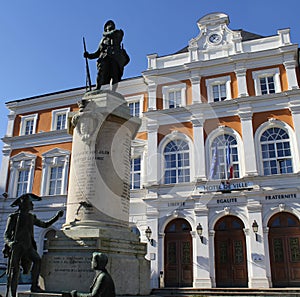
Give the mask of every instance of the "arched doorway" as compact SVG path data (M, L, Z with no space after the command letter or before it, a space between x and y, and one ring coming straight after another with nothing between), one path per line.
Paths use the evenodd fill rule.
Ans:
M269 231L269 246L272 282L273 287L300 286L300 224L297 217L287 212L282 212L272 216L268 223Z
M191 226L186 220L182 219L175 219L169 223L166 227L165 232L165 252L164 259L165 265L164 269L165 273L165 277L164 279L166 287L188 287L192 286L193 279L192 252L192 247Z
M244 224L238 217L228 215L222 218L215 224L215 260L216 282L216 287L248 287L247 257L246 252L246 247L244 230Z

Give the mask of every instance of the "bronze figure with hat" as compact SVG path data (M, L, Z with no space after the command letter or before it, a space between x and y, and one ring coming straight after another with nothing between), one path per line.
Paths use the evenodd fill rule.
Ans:
M62 210L58 211L56 215L47 221L43 221L37 218L36 215L31 213L33 209L33 201L40 201L42 198L32 193L26 193L17 198L11 205L13 207L18 207L18 209L13 213L9 215L4 236L5 246L3 252L5 257L8 257L8 263L7 272L8 276L6 297L9 297L9 290L11 297L16 297L16 295L20 270L20 265L22 266L24 275L25 274L29 273L31 267L32 279L31 292L41 292L42 290L39 286L38 281L41 264L41 258L38 253L36 243L34 239L34 225L43 228L48 228L60 218L63 216L64 211Z

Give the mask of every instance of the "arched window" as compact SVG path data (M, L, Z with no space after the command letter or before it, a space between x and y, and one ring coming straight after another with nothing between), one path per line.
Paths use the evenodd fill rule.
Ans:
M293 171L291 150L290 147L290 139L288 133L284 130L278 127L273 127L268 129L261 135L260 140L262 158L263 168L263 175L283 174L292 173Z
M211 147L211 154L210 179L222 179L239 178L240 174L238 154L237 142L235 138L231 135L227 134L223 134L216 137L213 141Z
M189 150L189 146L187 142L178 138L177 140L173 140L169 142L166 146L164 150L164 180L165 184L188 182L190 181L190 169Z

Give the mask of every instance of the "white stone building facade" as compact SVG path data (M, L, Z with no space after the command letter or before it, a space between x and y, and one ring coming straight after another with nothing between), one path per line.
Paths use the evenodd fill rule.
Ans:
M289 29L278 30L274 36L264 37L241 30L229 29L229 17L221 12L204 16L198 21L199 35L189 41L187 47L174 54L161 57L156 54L148 55L148 67L140 77L123 80L117 89L127 100L133 116L141 116L142 124L136 139L132 143L130 222L131 229L140 235L141 241L148 242L148 258L151 262L151 287L241 287L258 288L300 286L300 217L299 198L300 106L298 44L291 43ZM67 132L68 113L78 110L76 104L85 92L84 87L50 94L8 102L6 107L10 110L7 132L3 139L4 144L0 187L2 191L8 193L8 198L1 201L1 214L0 229L4 232L6 217L11 211L9 205L21 192L32 192L42 196L43 200L36 207L36 214L42 218L50 218L56 210L66 206L69 166L71 157L72 137ZM39 253L43 253L45 237L52 234L51 230L35 230ZM53 227L60 228L64 218ZM147 240L145 230L152 230Z

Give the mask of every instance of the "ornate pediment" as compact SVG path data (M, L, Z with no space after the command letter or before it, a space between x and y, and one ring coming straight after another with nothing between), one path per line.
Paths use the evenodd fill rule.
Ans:
M192 60L207 60L213 58L219 58L224 57L241 52L242 50L241 44L242 40L242 36L240 31L233 31L228 28L229 18L226 14L222 13L213 13L209 14L198 20L197 24L199 28L200 32L198 36L189 41L189 50L192 55Z

